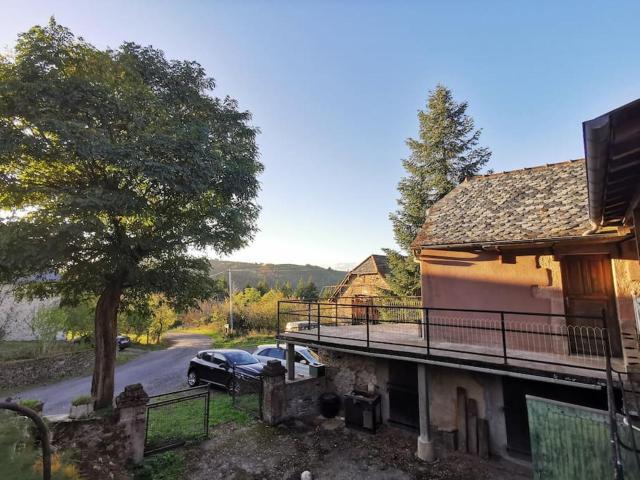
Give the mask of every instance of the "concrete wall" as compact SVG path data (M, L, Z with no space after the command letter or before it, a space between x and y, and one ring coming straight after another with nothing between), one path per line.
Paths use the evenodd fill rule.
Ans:
M318 378L304 378L285 383L285 416L293 418L318 414L318 399L322 393L326 392L327 384L326 377Z
M502 381L500 376L471 372L459 369L427 365L429 384L430 421L435 439L443 438L443 433L456 430L457 420L456 404L458 387L464 388L467 393L467 398L477 400L479 418L488 420L489 426L490 454L506 456L506 429L503 408L503 398ZM366 389L368 384L374 384L381 397L383 421L388 423L390 407L387 386L389 382L389 359L340 352L321 348L319 354L327 366L327 391L333 391L341 395L351 392L354 387Z
M507 456L507 448L506 427L503 409L503 399L502 380L500 376L471 372L458 369L433 366L428 366L430 412L431 416L431 424L438 438L438 432L450 432L456 430L458 421L457 402L457 390L459 386L466 390L467 398L476 400L478 408L478 418L488 420L490 451L491 455Z

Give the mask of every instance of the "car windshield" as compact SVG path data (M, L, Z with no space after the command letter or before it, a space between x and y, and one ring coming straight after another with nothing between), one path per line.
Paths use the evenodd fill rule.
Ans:
M308 349L303 349L300 353L310 361L316 363L320 363L320 359L318 355L314 352L313 351Z
M242 351L236 352L227 352L224 354L228 361L233 364L238 365L245 365L259 363L259 361L252 355L246 352Z

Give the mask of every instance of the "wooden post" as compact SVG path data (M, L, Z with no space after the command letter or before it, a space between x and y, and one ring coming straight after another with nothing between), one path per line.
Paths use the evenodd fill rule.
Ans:
M466 390L461 387L457 387L457 394L456 417L456 422L458 445L458 450L462 452L467 452L467 397Z
M467 440L468 452L472 454L478 454L478 411L477 404L476 400L472 399L467 399Z

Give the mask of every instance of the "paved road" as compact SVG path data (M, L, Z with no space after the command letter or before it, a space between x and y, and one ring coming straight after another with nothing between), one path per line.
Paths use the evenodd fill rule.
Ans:
M211 339L205 335L172 333L167 336L173 343L168 349L148 352L116 368L115 381L115 390L116 394L120 393L127 384L142 383L146 391L150 394L158 394L186 387L186 370L189 360L200 350L211 347ZM89 394L91 383L91 376L67 380L22 392L16 396L23 398L35 398L44 401L44 415L50 415L68 413L71 401L78 396Z

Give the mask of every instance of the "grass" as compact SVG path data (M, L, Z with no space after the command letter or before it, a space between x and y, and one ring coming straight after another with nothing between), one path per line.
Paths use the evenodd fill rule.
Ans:
M212 346L215 348L230 348L251 347L263 344L268 344L275 343L275 338L274 334L270 333L259 332L253 331L243 335L226 336L215 324L205 325L199 327L185 328L178 330L181 332L203 334L209 336L212 340Z
M200 397L151 408L149 409L148 442L151 447L176 441L192 442L203 438L204 398ZM247 409L238 409L233 406L231 396L224 394L210 396L209 413L209 426L213 427L233 423L239 425L247 425L255 419L249 410L257 410L258 404L258 395L247 395L242 397L242 406ZM182 393L176 395L176 399L186 396ZM161 402L172 397L162 397Z
M145 458L142 465L134 469L134 480L178 480L183 479L186 466L186 461L182 452L171 451L162 453Z
M33 341L0 341L0 361L8 361L46 357L64 353L70 353L82 351L93 348L89 345L85 344L79 344L62 341L57 341L50 344L45 354L42 351L42 343L35 340Z

